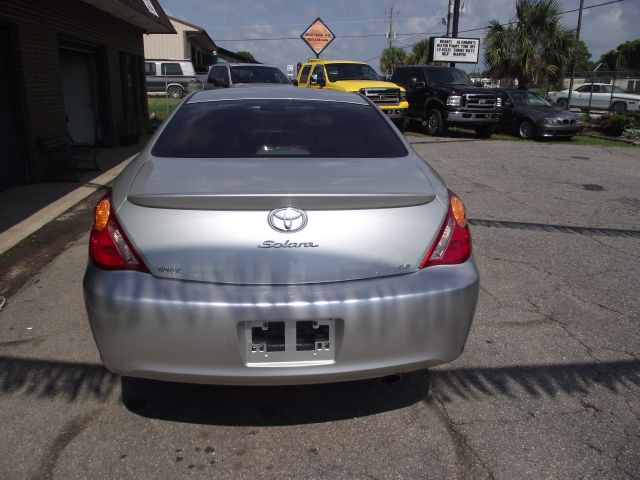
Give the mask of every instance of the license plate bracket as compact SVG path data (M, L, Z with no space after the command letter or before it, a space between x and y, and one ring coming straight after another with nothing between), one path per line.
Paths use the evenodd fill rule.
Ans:
M318 319L312 320L259 321L245 322L243 330L245 361L246 366L303 366L329 364L335 362L335 319Z

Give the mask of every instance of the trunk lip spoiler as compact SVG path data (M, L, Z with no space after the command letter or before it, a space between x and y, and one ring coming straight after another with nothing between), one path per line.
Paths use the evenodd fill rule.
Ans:
M385 193L323 193L251 194L232 194L228 193L220 194L128 194L127 199L133 204L144 207L170 209L193 210L270 210L286 206L292 206L306 210L339 210L362 209L394 208L424 205L434 200L436 196L434 192L409 192L395 193L387 192Z

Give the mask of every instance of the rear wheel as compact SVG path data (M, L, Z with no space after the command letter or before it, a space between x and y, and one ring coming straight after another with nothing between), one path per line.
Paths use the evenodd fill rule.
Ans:
M568 108L567 107L567 99L562 98L557 101L557 103L558 107L564 109Z
M614 102L611 108L613 112L618 113L623 113L627 111L627 106L625 102L621 102L617 101L619 102Z
M524 139L530 139L534 137L535 131L533 123L529 120L525 119L520 123L518 131L520 137Z
M426 130L429 135L439 135L443 133L445 129L444 123L441 112L436 109L431 109L427 115L426 122Z
M183 91L181 87L177 86L173 86L169 87L167 91L167 95L171 98L175 98L177 99L182 97L183 95Z

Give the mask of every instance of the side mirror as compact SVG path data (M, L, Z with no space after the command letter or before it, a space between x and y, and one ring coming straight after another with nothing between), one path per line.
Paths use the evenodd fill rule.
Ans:
M418 90L426 88L425 87L425 82L419 81L418 82L417 78L411 78L409 85L412 89Z
M227 78L222 79L218 79L210 77L208 77L207 82L208 84L212 84L216 87L224 88L228 88L229 86L229 82Z
M483 87L483 85L482 81L476 81L475 84L476 87Z
M326 80L322 77L319 78L317 74L312 74L311 79L310 85L324 87L326 84Z
M297 79L293 79L292 82L292 83L294 86L298 86L298 82Z

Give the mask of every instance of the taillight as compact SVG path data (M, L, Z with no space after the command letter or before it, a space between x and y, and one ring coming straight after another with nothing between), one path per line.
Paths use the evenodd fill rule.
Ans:
M470 232L468 226L464 204L453 192L449 191L449 208L443 225L432 247L422 261L420 267L421 269L429 266L447 264L457 264L462 263L469 259L472 249Z
M148 272L147 268L139 258L135 250L126 237L118 222L114 211L112 207L110 194L107 194L99 201L94 210L94 219L90 236L89 255L92 262L97 266L104 269L117 270L121 269Z

